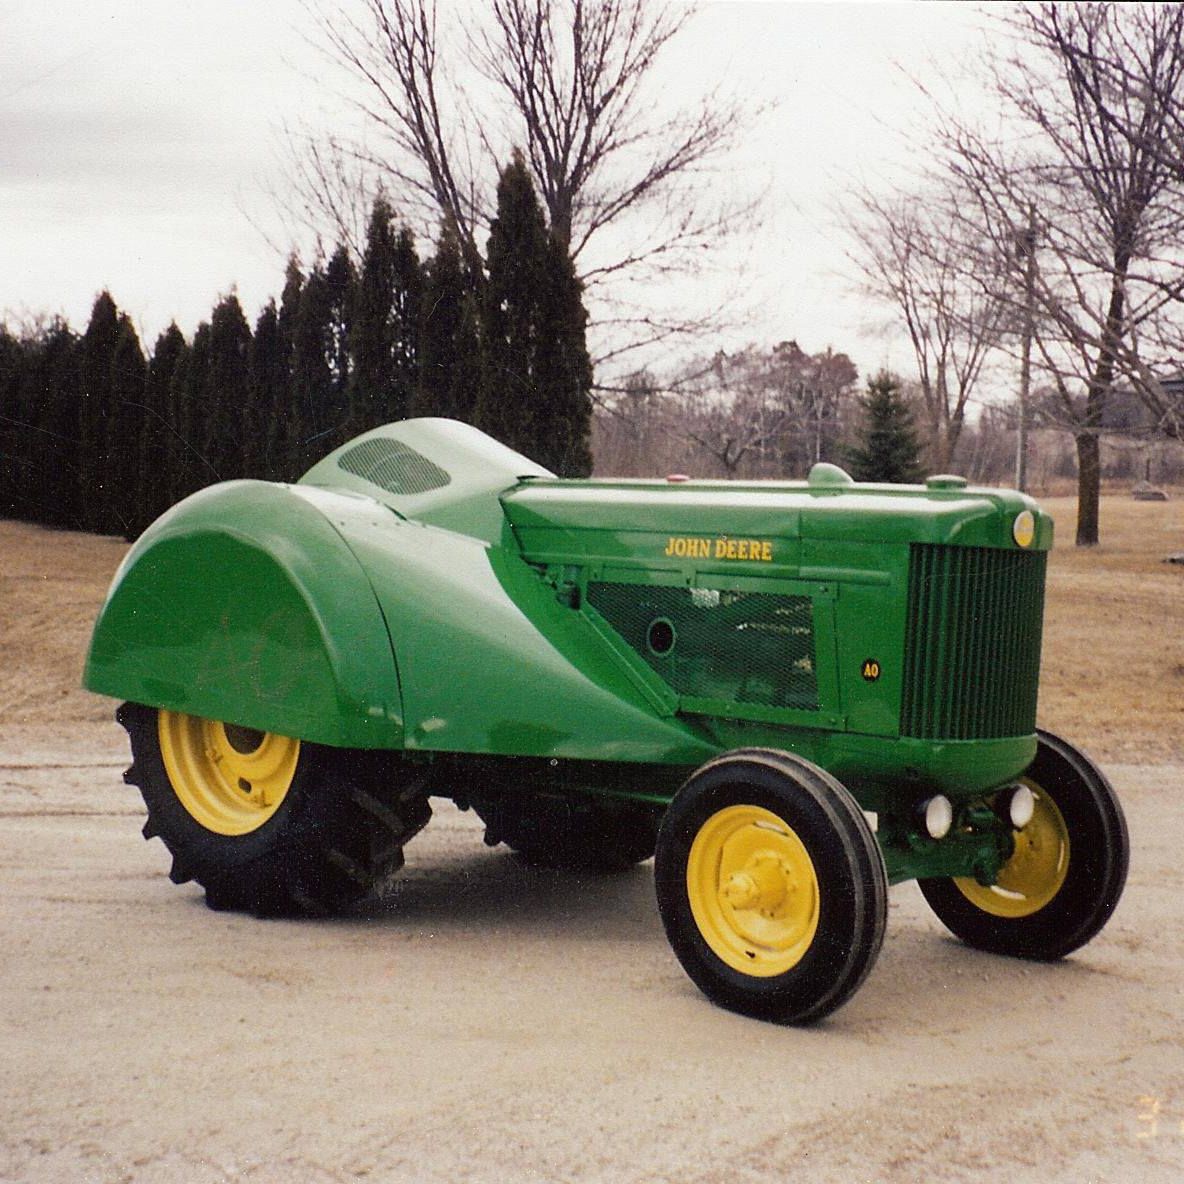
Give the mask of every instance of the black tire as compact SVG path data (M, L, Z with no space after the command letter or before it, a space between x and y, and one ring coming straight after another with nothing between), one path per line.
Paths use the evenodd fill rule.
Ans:
M474 808L486 826L485 841L491 847L503 842L526 864L547 869L612 873L624 871L654 856L659 815L656 810L627 803L592 802L567 796L530 794L518 796L507 794L491 800L473 802Z
M715 1003L744 1014L783 1023L814 1022L838 1008L864 982L882 946L887 914L887 877L880 849L859 806L838 781L808 761L778 750L740 749L712 760L695 772L671 802L659 831L655 869L658 906L671 947L691 979ZM759 845L767 841L776 848L772 889L783 898L736 904L730 894L747 882L750 866L768 866L770 857ZM735 866L737 853L755 846L743 867Z
M922 893L938 918L963 942L985 951L1036 960L1053 960L1065 956L1090 941L1108 921L1121 897L1129 865L1129 837L1121 806L1107 778L1088 756L1052 733L1038 732L1038 751L1023 779L1037 796L1038 806L1044 796L1052 802L1066 838L1058 872L1039 895L999 894L999 906L994 906L984 890L965 880L965 892L954 879L919 880ZM1023 870L1024 844L1040 841L1028 835L1033 824L1016 834L1017 851L1004 869ZM1025 915L998 916L975 903L966 892L985 904ZM1040 887L1040 878L1033 879L1034 889Z
M118 709L117 718L129 733L134 761L123 780L139 788L148 810L144 838L160 837L174 858L170 877L176 884L194 880L206 890L206 902L212 909L246 911L261 916L334 913L379 892L403 864L403 845L429 821L431 810L419 781L400 772L395 755L301 744L294 774L279 807L263 824L245 834L217 834L196 819L175 791L162 754L156 709L129 703Z

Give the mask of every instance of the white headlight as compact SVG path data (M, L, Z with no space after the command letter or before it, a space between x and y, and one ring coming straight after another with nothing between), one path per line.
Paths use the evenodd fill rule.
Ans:
M1033 817L1035 804L1035 798L1031 790L1027 786L1019 785L1012 793L1008 806L1008 816L1014 828L1018 830L1027 825Z
M951 803L945 796L938 795L928 801L924 808L924 824L927 832L934 840L943 838L948 834L952 826L953 818L953 811Z

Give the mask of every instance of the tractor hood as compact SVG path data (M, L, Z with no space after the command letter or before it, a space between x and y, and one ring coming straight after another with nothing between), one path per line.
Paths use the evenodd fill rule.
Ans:
M697 568L716 565L772 575L772 569L795 567L803 551L814 552L817 544L877 543L926 543L1046 551L1052 544L1052 522L1032 500L1018 493L970 487L962 477L934 477L923 486L857 484L835 465L816 465L806 482L534 481L502 495L503 508L525 555L535 561L577 563L590 558L668 563L691 560Z

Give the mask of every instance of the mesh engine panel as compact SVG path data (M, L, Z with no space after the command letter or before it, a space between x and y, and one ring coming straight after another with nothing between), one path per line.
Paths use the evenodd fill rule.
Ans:
M795 710L818 710L812 603L809 597L700 589L594 582L588 584L587 601L679 696L756 704Z
M447 486L452 481L449 473L400 441L385 437L375 437L364 441L342 454L338 460L338 466L345 471L362 478L393 494L400 495L421 494Z

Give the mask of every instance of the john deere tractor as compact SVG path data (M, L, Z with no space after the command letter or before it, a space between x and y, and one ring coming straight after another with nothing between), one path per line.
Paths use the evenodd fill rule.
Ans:
M422 418L374 429L334 451L292 486L243 480L213 486L179 503L146 531L120 567L93 634L84 685L125 701L116 714L129 733L134 762L126 775L147 802L146 837L160 836L172 854L172 879L199 882L211 907L264 914L337 911L383 889L403 863L403 846L428 822L432 796L477 811L490 844L505 843L529 862L590 871L621 870L653 857L658 906L674 953L702 992L729 1009L782 1022L811 1022L841 1005L868 975L883 941L888 884L914 879L940 920L968 945L1024 958L1058 959L1092 939L1113 912L1127 875L1128 843L1122 811L1104 774L1076 747L1035 727L1045 574L1053 523L1028 497L939 475L922 486L859 485L837 466L817 464L804 482L562 480L467 425Z

